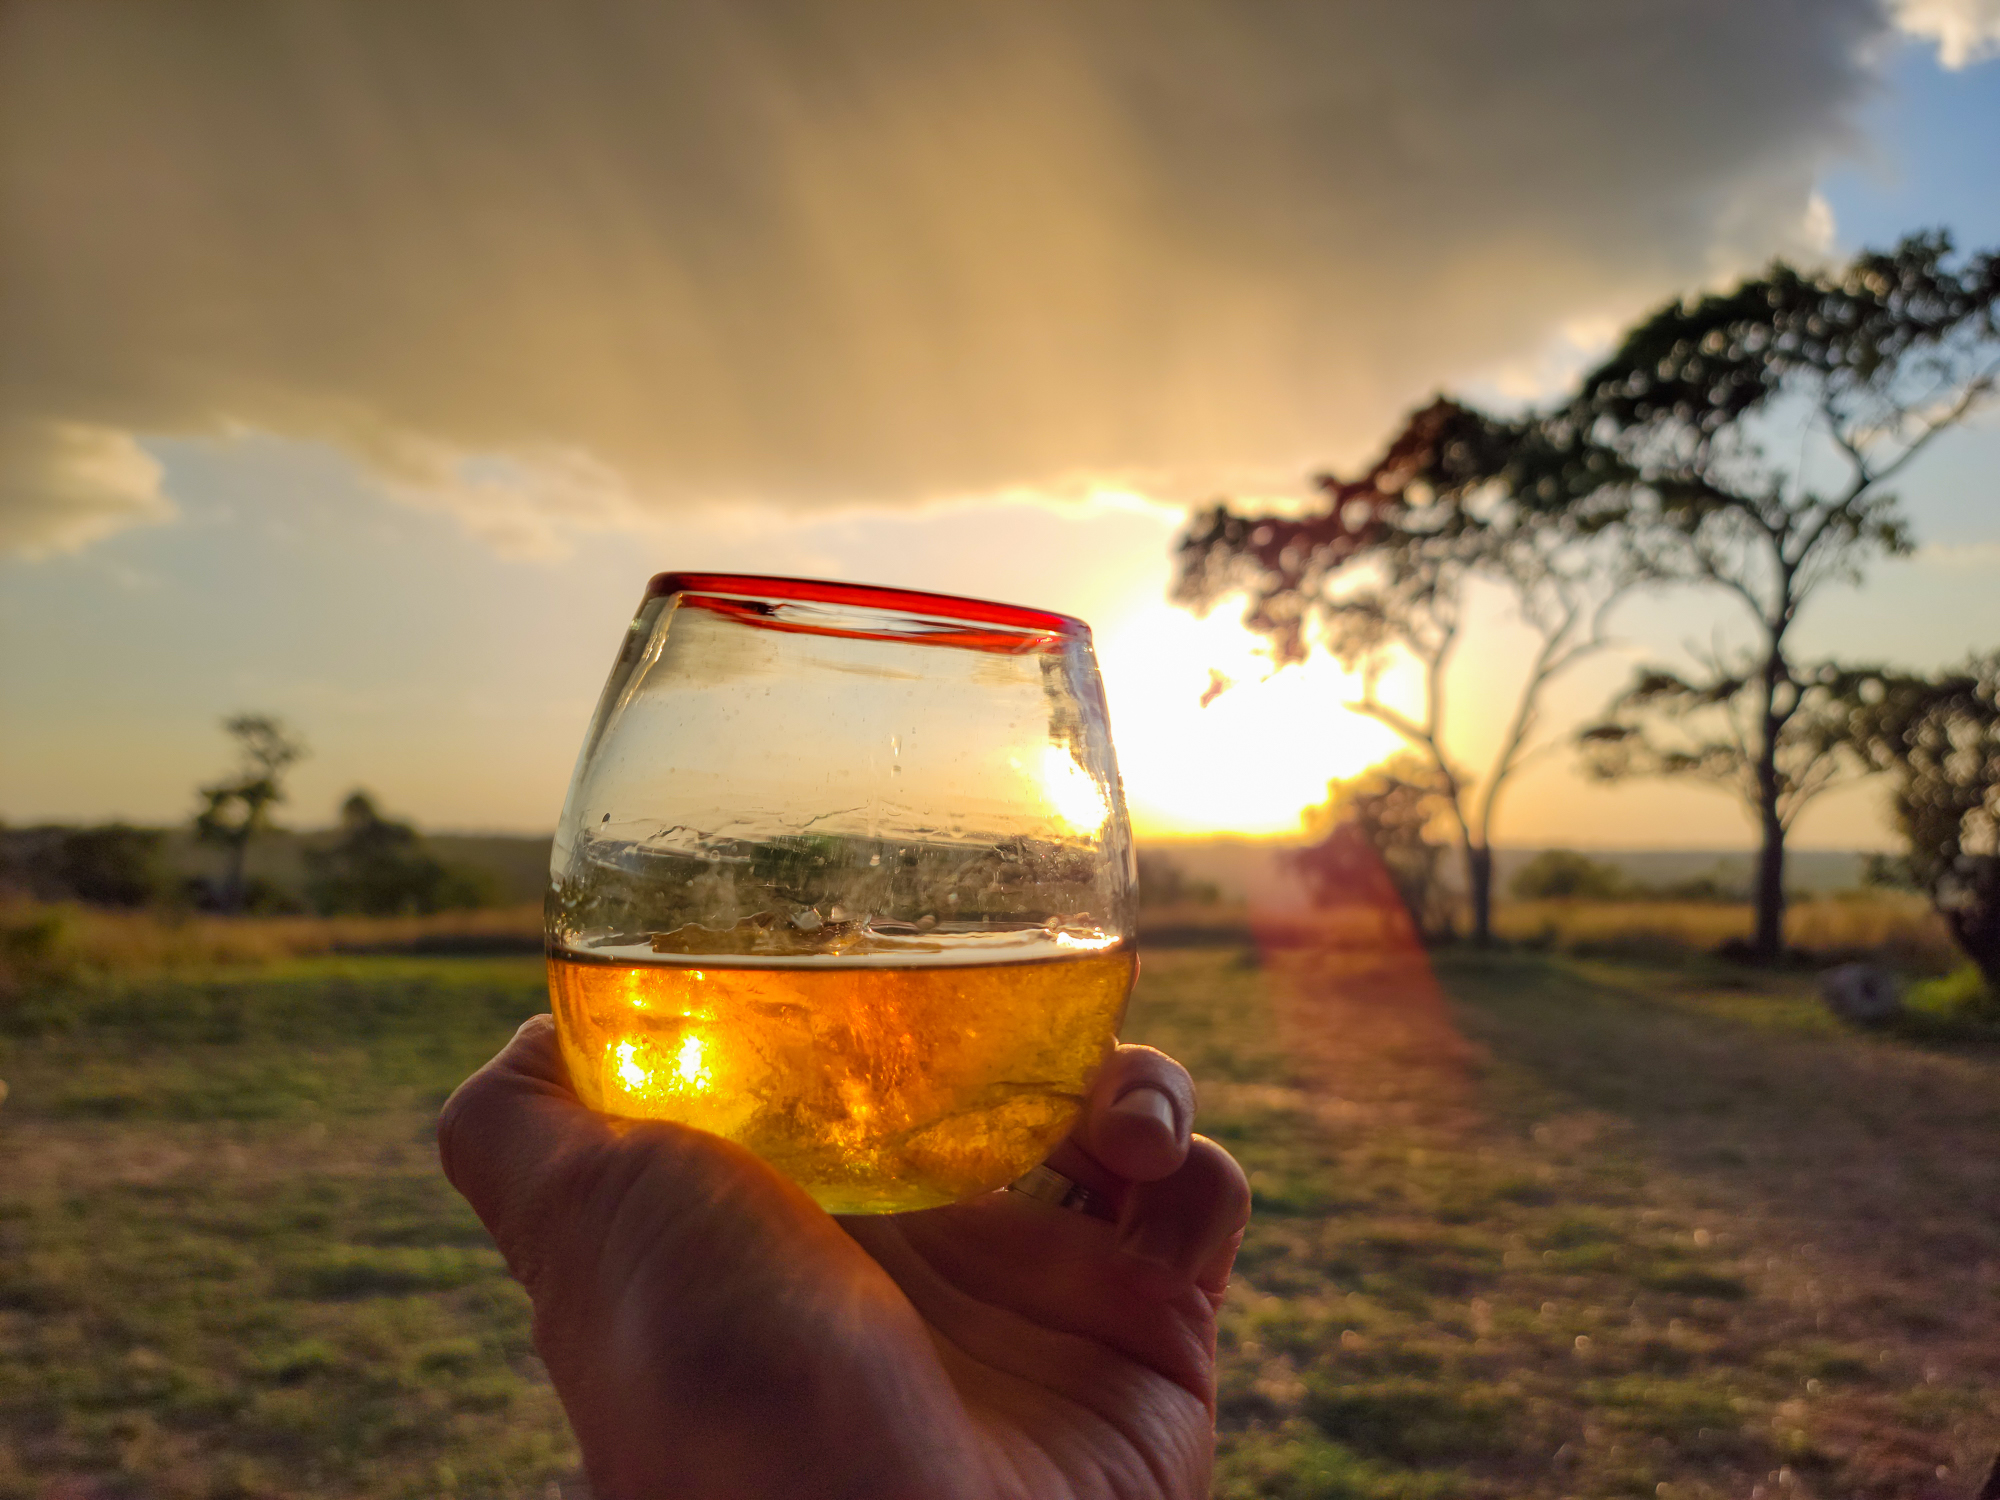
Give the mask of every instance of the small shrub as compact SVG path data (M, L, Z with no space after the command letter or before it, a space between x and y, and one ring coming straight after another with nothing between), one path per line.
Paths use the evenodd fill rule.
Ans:
M1629 893L1630 883L1624 873L1615 866L1597 861L1575 851L1564 849L1551 849L1540 852L1514 875L1509 884L1510 895L1519 900L1568 899L1613 900Z

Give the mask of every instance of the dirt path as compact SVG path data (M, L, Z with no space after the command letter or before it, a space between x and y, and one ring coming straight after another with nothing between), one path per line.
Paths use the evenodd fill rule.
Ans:
M1543 1110L1595 1111L1659 1168L1658 1189L1681 1193L1692 1207L1724 1217L1765 1256L1759 1284L1823 1323L1899 1349L1912 1368L2000 1385L2000 1057L1992 1049L1949 1053L1820 1026L1794 995L1765 1000L1705 992L1697 982L1672 990L1615 971L1589 970L1526 984L1467 969L1448 977L1465 1028L1501 1066L1518 1073Z

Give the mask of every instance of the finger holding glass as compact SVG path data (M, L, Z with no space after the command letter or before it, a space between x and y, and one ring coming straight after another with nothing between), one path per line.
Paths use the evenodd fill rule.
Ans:
M1112 1493L1144 1500L1189 1500L1206 1493L1212 1452L1215 1315L1248 1210L1248 1184L1219 1146L1159 1125L1102 1133L1116 1094L1100 1087L1056 1158L1120 1205L1116 1223L1006 1191L920 1213L830 1219L797 1186L733 1143L665 1121L622 1122L583 1107L573 1091L548 1018L538 1017L451 1098L439 1125L445 1172L478 1212L533 1302L536 1345L574 1426L594 1493L606 1500L838 1496L1061 1500ZM1143 1077L1171 1096L1187 1088L1179 1065L1146 1048L1120 1048L1106 1079Z

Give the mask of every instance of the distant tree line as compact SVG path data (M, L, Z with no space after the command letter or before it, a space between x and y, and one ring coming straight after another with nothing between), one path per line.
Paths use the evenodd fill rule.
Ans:
M383 817L366 791L356 790L342 804L337 835L329 845L306 849L306 898L315 911L381 916L428 913L493 905L493 881L482 873L444 862L428 849L423 837L412 824Z
M1826 584L1859 581L1868 561L1913 550L1909 521L1889 484L1938 438L1990 403L2000 371L2000 252L1957 256L1941 231L1817 270L1778 264L1728 290L1672 302L1641 320L1563 402L1518 416L1494 415L1442 396L1407 418L1376 461L1354 478L1318 477L1322 505L1303 513L1240 510L1223 501L1195 514L1180 538L1175 599L1201 611L1234 597L1280 668L1323 648L1362 677L1354 709L1395 729L1412 754L1328 807L1381 839L1380 857L1407 882L1429 828L1457 844L1472 938L1490 939L1494 832L1502 792L1525 764L1565 745L1581 748L1588 773L1612 781L1650 775L1715 786L1739 798L1758 830L1755 956L1769 962L1783 953L1785 839L1804 807L1855 776L1887 775L1909 870L1989 977L2000 941L2000 851L1995 845L1994 656L1939 675L1801 656L1794 627ZM1548 687L1605 644L1611 610L1634 591L1672 586L1717 592L1741 609L1746 643L1709 651L1690 670L1648 665L1594 722L1551 734L1543 723ZM1511 713L1488 764L1470 768L1448 748L1449 676L1475 589L1504 596L1535 638ZM1385 671L1401 662L1419 669L1417 707L1391 706L1376 693ZM1766 445L1783 425L1807 429L1781 460ZM1433 812L1419 829L1391 805ZM1438 930L1436 916L1411 908L1418 925Z
M276 828L271 809L286 801L285 775L308 754L303 741L275 717L240 714L222 725L237 747L239 763L231 773L199 788L200 807L190 826L197 844L220 851L223 866L217 875L189 874L173 869L167 855L167 831L118 822L87 828L49 827L0 831L0 881L42 900L79 902L109 908L173 907L230 914L420 915L496 904L498 886L491 874L440 858L413 824L384 816L370 794L358 788L345 799L332 835L309 842L303 851L304 881L295 892L248 873L251 843Z
M108 908L137 908L165 901L173 892L173 880L164 857L165 831L116 822L95 827L79 828L48 826L0 831L0 883L42 900L76 901Z
M1581 899L1586 900L1737 903L1749 899L1748 887L1722 870L1667 881L1647 882L1635 879L1617 865L1566 849L1549 849L1536 854L1509 881L1509 893L1517 900Z
M1156 851L1140 851L1136 857L1140 906L1147 911L1182 906L1214 906L1220 904L1222 895L1218 884L1190 877L1180 864L1167 855Z

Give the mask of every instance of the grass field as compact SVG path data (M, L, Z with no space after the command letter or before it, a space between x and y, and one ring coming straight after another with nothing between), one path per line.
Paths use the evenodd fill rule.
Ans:
M1562 951L1659 957L1708 952L1729 941L1746 941L1755 929L1754 910L1746 904L1657 901L1542 900L1501 902L1495 912L1495 931L1503 938ZM1824 963L1862 957L1916 972L1941 972L1962 962L1945 925L1923 897L1908 893L1872 891L1794 900L1786 910L1785 931L1789 946Z
M1691 960L1643 967L1551 953L1446 958L1432 971L1334 953L1221 946L1149 952L1127 1031L1187 1060L1203 1090L1203 1123L1252 1170L1258 1206L1224 1324L1222 1497L1972 1496L2000 1433L2000 1045L1845 1033L1821 1016L1803 978L1747 977ZM23 987L0 1007L0 1440L0 1498L98 1500L119 1496L577 1495L566 1428L529 1348L525 1302L433 1165L430 1119L450 1087L542 1002L536 959L324 957L206 972L100 977L66 989Z
M538 951L543 927L540 902L419 917L224 917L191 913L123 912L13 899L0 901L0 995L31 985L266 964L285 959L354 952ZM1704 953L1752 933L1754 914L1747 904L1625 900L1502 901L1495 911L1495 932L1510 943L1553 951L1669 960ZM1787 942L1814 961L1829 962L1862 955L1916 973L1942 973L1962 962L1943 923L1920 896L1873 891L1798 899L1787 912ZM1253 915L1241 904L1189 903L1145 910L1141 930L1178 944L1227 942L1245 937ZM1354 907L1277 917L1298 939L1338 947L1374 949L1401 926L1373 907Z

